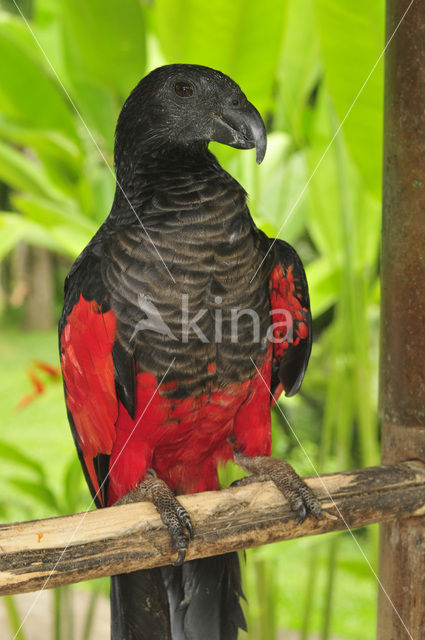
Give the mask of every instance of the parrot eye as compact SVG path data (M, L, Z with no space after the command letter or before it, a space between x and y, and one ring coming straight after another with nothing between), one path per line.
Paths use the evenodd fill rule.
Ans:
M192 96L193 92L192 88L190 84L186 82L179 82L175 84L175 90L178 95L182 97L188 97Z

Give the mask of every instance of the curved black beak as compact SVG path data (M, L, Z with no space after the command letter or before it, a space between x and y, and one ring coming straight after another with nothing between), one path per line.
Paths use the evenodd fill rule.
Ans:
M213 123L213 131L210 139L239 149L247 149L256 148L256 161L259 165L265 156L267 141L266 130L262 119L257 109L251 103L247 102L242 106L224 109L220 115L215 116Z

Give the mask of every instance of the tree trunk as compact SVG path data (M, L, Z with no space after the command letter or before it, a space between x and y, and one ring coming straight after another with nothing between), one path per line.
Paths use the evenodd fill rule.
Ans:
M28 294L26 299L24 323L24 328L30 330L44 330L51 329L54 325L54 283L52 257L50 252L44 248L36 247L29 247L27 267Z

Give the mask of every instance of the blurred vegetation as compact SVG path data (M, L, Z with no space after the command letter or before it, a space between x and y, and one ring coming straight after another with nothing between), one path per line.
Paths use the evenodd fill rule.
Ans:
M384 1L348 0L233 0L157 0L149 3L138 0L35 0L18 3L28 20L29 29L11 0L0 2L0 308L3 337L0 342L2 431L0 479L7 490L0 498L0 512L3 519L33 518L84 509L90 504L67 427L61 387L42 379L43 395L19 413L13 407L31 387L25 372L33 358L57 364L55 333L22 333L26 310L41 273L53 299L40 312L56 321L61 305L63 279L66 271L109 212L114 192L113 136L117 115L128 93L146 72L164 62L191 62L216 67L234 78L263 115L269 134L268 152L261 167L255 165L255 154L212 145L224 166L245 186L256 223L271 236L277 235L294 244L306 265L310 286L315 335L312 358L301 394L281 407L320 473L378 463L379 435L376 408L378 329L383 67L381 62L357 96L382 50L384 37ZM305 640L313 629L325 640L332 635L362 640L374 637L375 582L348 533L285 543L248 552L245 578L249 639L272 640L281 628L299 629L299 637ZM287 457L301 474L314 474L279 411L273 410L274 454ZM58 619L71 619L68 592L54 597L54 640L73 638L71 622L62 629ZM356 532L372 564L376 567L376 539L370 532ZM12 630L18 628L20 619L12 598L4 601ZM90 620L86 623L86 639L90 637Z

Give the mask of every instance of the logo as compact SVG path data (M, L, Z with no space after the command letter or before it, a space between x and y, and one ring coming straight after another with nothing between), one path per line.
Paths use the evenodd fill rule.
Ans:
M138 298L138 305L144 317L138 321L131 336L132 341L139 332L152 331L175 341L180 340L184 343L188 343L195 335L202 343L223 343L223 322L230 323L230 343L238 343L240 320L246 316L251 318L253 342L258 343L265 338L272 343L279 344L284 342L293 343L293 327L294 323L292 315L288 309L273 309L269 311L270 321L265 336L261 336L261 323L259 315L255 310L248 308L236 308L224 309L220 307L223 299L219 296L214 297L215 309L203 308L197 311L194 316L190 318L189 294L182 295L178 337L173 333L150 297L139 293ZM214 317L214 334L212 340L207 337L198 324L203 317L213 312Z

